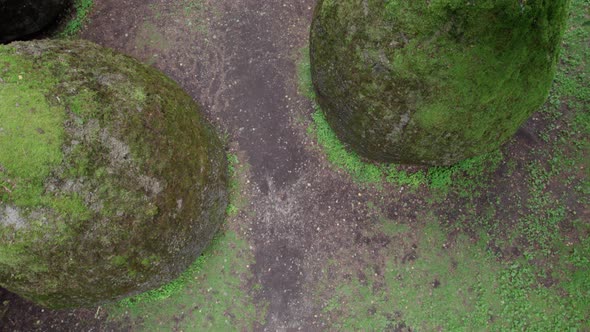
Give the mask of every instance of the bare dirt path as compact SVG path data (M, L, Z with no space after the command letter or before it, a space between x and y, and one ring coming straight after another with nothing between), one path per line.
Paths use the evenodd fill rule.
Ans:
M294 78L295 65L293 53L307 41L307 26L313 1L292 2L282 1L219 1L215 3L182 1L176 3L169 1L127 1L122 2L104 1L96 5L92 23L84 33L83 37L145 60L167 73L181 84L195 99L204 104L208 113L219 118L229 132L235 136L241 148L247 152L254 179L263 193L267 193L269 180L278 188L294 183L300 174L302 165L307 158L290 125L291 98L297 95L288 82ZM198 3L199 8L192 14L189 6L181 9L186 11L185 19L176 13L180 2L180 7ZM194 30L187 26L187 21L201 27Z
M308 293L319 276L319 267L331 253L353 242L356 235L354 221L363 213L357 207L358 193L346 180L321 167L316 154L304 149L306 145L305 127L294 123L296 116L310 111L309 102L297 94L296 66L301 48L307 44L308 30L315 1L254 0L201 2L202 7L192 12L169 1L106 1L97 3L92 20L83 37L150 62L181 84L194 98L202 103L211 120L228 132L231 141L236 143L249 165L252 183L250 202L244 224L256 261L251 267L256 282L263 286L259 300L268 304L265 325L258 328L267 330L290 329L316 330L322 327L318 312L319 303L314 303ZM194 31L187 27L187 20L202 26ZM348 225L339 222L349 219Z

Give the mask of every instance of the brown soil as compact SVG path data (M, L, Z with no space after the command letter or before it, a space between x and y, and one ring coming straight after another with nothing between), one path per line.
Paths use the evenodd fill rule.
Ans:
M41 331L118 331L123 330L122 324L106 323L106 312L100 308L69 310L50 310L42 308L11 293L4 289L0 288L0 331L24 332Z

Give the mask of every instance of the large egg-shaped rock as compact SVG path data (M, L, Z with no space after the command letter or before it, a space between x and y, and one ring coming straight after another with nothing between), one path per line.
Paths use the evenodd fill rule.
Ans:
M416 1L400 0L320 0L315 11L311 32L311 59L313 79L320 105L338 136L360 155L377 161L416 164L447 165L497 148L514 134L518 128L546 99L555 71L560 42L565 23L568 1L464 0L451 1L447 0Z
M54 22L57 17L70 1L66 0L0 0L0 42L4 42L21 38L39 31Z
M37 41L14 43L0 47L0 286L42 305L53 308L91 306L154 288L175 278L192 263L211 240L224 218L227 201L227 168L224 150L214 130L202 116L198 105L175 83L160 72L129 57L84 41Z

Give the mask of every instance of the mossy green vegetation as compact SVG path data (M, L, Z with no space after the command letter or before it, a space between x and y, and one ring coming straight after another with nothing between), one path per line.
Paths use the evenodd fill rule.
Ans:
M313 88L311 77L309 51L308 47L300 50L300 58L298 64L298 91L312 102L314 109L312 116L313 123L307 129L308 134L315 138L325 153L328 160L334 167L345 170L357 183L378 185L384 182L399 186L403 186L413 189L425 186L443 193L447 192L453 184L464 193L478 186L479 180L495 170L502 159L502 153L498 150L465 160L452 166L439 166L416 169L408 171L395 164L379 164L368 161L346 147L333 130L316 101L316 95Z
M256 324L263 324L265 316L265 308L255 305L256 286L245 292L248 282L252 277L248 268L249 264L253 264L253 258L247 242L232 231L227 231L216 237L211 246L176 280L158 289L144 293L107 307L111 319L116 320L130 319L136 322L135 329L145 331L169 331L173 329L179 329L187 331L227 331L252 330Z
M26 298L48 307L74 307L100 304L162 285L176 277L191 264L212 238L225 216L227 201L227 163L221 142L213 129L200 114L199 106L175 83L161 73L130 58L85 41L47 40L12 44L0 48L0 222L0 285Z
M237 154L233 153L228 153L227 157L228 161L228 167L230 178L228 186L229 198L229 203L227 207L227 213L228 217L235 217L246 204L247 202L242 192L245 186L244 180L249 170L249 165L241 161Z
M531 1L521 3L510 0L477 2L441 0L421 2L375 1L320 1L315 12L311 32L312 73L320 104L337 135L360 155L374 160L413 164L450 165L467 158L493 151L512 136L518 128L545 101L554 75L562 33L565 26L568 1Z
M73 0L73 16L67 23L63 29L60 33L60 37L70 37L74 36L79 33L79 32L87 22L89 18L90 13L94 4L94 0Z
M61 125L65 117L64 113L48 103L46 96L55 83L48 80L47 70L36 68L31 61L23 60L13 54L2 58L3 62L3 86L0 90L0 116L2 120L0 132L0 181L2 185L0 195L4 201L10 197L18 206L33 206L38 204L42 196L44 179L49 175L51 168L62 162L61 145L63 141L64 131Z
M574 330L586 327L589 303L587 297L590 291L587 266L561 285L564 289L575 290L564 297L560 287L547 288L540 283L539 270L525 261L501 263L486 248L484 243L474 243L463 235L449 244L446 232L440 228L435 220L429 220L423 227L406 232L397 233L393 236L401 243L417 233L421 234L410 256L392 252L384 272L380 275L370 268L363 272L364 279L354 276L348 280L326 280L322 281L323 292L334 294L324 307L324 312L332 322L332 328L343 330L384 330L405 327L426 331L436 330L461 331L484 330L497 331L528 330L548 331L553 330ZM337 274L335 267L328 267L325 273ZM573 258L569 254L566 259Z

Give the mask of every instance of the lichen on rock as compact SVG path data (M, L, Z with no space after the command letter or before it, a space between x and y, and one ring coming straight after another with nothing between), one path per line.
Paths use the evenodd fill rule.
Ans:
M568 0L545 1L485 0L479 1L449 0L416 1L396 0L319 0L312 25L310 50L313 80L319 103L332 127L341 139L362 156L379 161L414 164L447 165L493 150L512 136L518 128L544 101L547 96L554 74L567 12Z
M0 285L39 304L52 308L89 306L115 300L162 285L177 276L196 258L209 242L223 220L227 203L227 165L222 145L213 129L201 115L198 105L175 83L160 72L133 59L85 41L47 41L19 42L0 47Z

